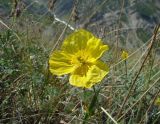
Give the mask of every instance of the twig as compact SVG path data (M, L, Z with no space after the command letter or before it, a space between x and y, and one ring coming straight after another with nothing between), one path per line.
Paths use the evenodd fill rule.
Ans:
M53 13L54 17L54 18L56 21L61 23L65 25L71 29L71 30L75 30L75 28L66 22L60 19ZM70 20L70 19L69 18L69 20Z
M102 111L115 123L113 124L118 124L118 123L106 110L102 107L101 106Z

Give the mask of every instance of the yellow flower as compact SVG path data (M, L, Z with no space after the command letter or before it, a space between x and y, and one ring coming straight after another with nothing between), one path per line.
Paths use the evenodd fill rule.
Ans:
M50 57L49 60L50 70L52 74L59 75L70 74L70 76L69 81L71 85L79 87L91 88L93 85L99 82L108 74L109 70L108 66L106 64L99 60L99 59L105 51L109 49L107 45L103 45L101 40L97 38L91 33L83 29L79 29L73 33L68 36L64 41L62 45L61 50L54 51Z
M124 51L122 51L121 58L125 60L128 58L128 52Z
M155 105L156 105L160 106L160 97L155 100Z

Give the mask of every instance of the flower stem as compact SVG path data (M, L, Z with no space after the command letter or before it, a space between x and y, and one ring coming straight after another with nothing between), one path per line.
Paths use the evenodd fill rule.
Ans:
M127 74L128 76L127 71L127 61L125 59L125 66L126 78L127 80Z
M86 124L87 121L90 116L94 114L95 109L97 101L98 101L98 97L100 90L99 88L96 92L96 90L94 86L93 85L94 94L92 100L86 113L85 114L83 122L83 124Z

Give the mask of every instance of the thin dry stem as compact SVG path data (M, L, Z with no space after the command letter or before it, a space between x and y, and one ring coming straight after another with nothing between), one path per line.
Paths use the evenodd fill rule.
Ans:
M127 113L131 111L133 107L139 103L140 100L141 102L141 100L153 87L157 84L160 79L159 77L151 86L147 89L135 103L127 110L126 111L121 117L119 117L117 121L119 122Z
M128 93L124 100L120 109L117 116L118 117L121 115L123 108L125 105L131 94L133 88L136 83L137 80L139 75L140 75L141 72L148 57L149 56L152 49L155 41L156 41L156 37L158 32L158 30L160 26L160 25L159 25L155 27L153 39L149 45L149 49L147 54L143 61L141 66L138 72L133 80Z
M157 91L159 92L156 92L153 99L146 112L143 117L142 117L140 122L138 123L141 124L142 124L144 120L145 116L146 114L147 116L147 114L150 110L154 103L160 92L160 90Z
M117 43L119 43L119 39L118 34L119 36L119 30L118 31L117 29L116 35L116 39L117 37L116 42L116 48L115 49L116 53L115 56L116 54L116 59L115 59L117 62L118 58L118 48L119 44ZM121 21L121 17L124 6L124 0L122 0L122 3L120 13L118 20L118 29L121 28L120 27Z

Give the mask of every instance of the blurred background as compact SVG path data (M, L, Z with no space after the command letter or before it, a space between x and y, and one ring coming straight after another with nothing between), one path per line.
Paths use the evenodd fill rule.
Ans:
M14 20L10 18L15 16L19 19L16 21L17 27L20 27L16 30L22 30L26 29L26 26L35 26L34 30L40 31L41 37L47 42L51 40L56 36L57 32L61 30L65 25L62 23L69 23L74 28L86 28L91 31L95 33L98 37L102 37L110 44L114 44L118 36L120 40L120 47L126 46L130 49L132 48L136 48L140 46L148 40L151 36L155 25L160 22L160 0L86 0L27 0L0 0L0 18L8 24L12 24ZM119 31L113 31L119 28ZM117 33L116 37L112 37L116 34ZM54 18L60 19L58 20Z

